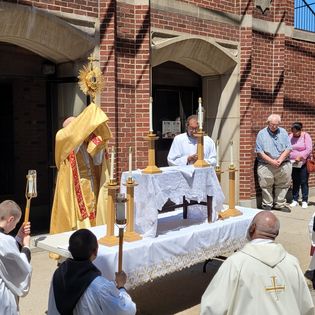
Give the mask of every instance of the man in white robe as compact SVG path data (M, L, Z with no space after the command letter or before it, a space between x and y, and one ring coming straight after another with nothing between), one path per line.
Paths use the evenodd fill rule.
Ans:
M97 240L94 234L90 231L86 229L80 229L72 234L69 240L69 250L73 258L63 262L55 272L52 281L49 294L48 311L48 315L70 314L77 315L101 315L105 314L126 315L134 315L136 312L136 306L124 287L127 279L125 272L116 273L116 284L101 276L101 273L92 262L97 257L98 245Z
M197 143L198 141L196 135L198 131L198 118L195 114L187 118L186 125L186 132L176 136L173 141L167 158L169 166L179 166L193 164L197 161L198 157L197 152ZM210 165L215 166L216 164L216 151L214 141L208 136L204 136L204 160L208 162Z
M15 202L7 199L0 204L0 314L7 315L15 315L19 314L18 299L27 294L29 290L32 270L30 263L30 251L29 247L30 239L30 223L23 224L20 229L15 239L11 236L6 234L13 230L20 219L22 214L20 207Z
M262 211L255 216L248 230L248 237L251 241L242 249L228 258L222 265L209 285L202 297L201 304L201 315L269 315L314 315L314 305L307 285L297 259L293 256L287 253L281 245L274 242L278 234L280 225L278 219L270 211Z

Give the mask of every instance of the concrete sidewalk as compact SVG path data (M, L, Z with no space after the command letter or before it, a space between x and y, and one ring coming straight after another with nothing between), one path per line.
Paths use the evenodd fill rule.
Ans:
M220 265L219 261L214 260L211 264L208 265L206 274L202 273L202 264L197 265L156 280L132 291L130 293L137 304L139 310L137 314L148 315L160 314L161 315L173 314L190 315L197 315L200 311L199 303L202 295L212 277ZM304 272L307 268L310 260L309 254L310 242L308 231L308 223L315 209L315 197L312 197L308 209L302 209L300 206L293 208L291 213L284 213L277 211L273 211L280 220L281 225L280 234L276 241L283 244L288 251L299 259L301 267ZM28 295L20 300L20 307L21 315L43 315L47 309L48 292L51 278L56 266L56 262L48 258L48 253L35 248L32 251L32 257L33 273L31 290ZM315 303L315 292L311 290L312 295Z

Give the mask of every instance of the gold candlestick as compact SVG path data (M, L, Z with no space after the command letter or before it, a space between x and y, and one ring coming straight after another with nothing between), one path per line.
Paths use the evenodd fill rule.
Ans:
M125 233L125 240L129 242L140 240L142 239L142 238L138 233L134 231L134 187L138 185L130 176L124 185L126 186L127 190L127 220L128 224L127 225L127 229Z
M216 175L220 184L221 184L221 174L224 173L221 169L220 165L217 165L215 168Z
M204 159L204 133L202 129L199 129L197 133L194 135L196 136L198 141L197 146L197 152L198 158L196 162L195 161L194 166L199 168L204 167L206 167L210 166Z
M229 209L228 209L224 211L220 211L218 215L220 219L225 219L229 217L242 215L242 212L236 209L235 206L235 174L237 170L236 169L234 165L235 164L230 164L229 169Z
M159 138L151 131L150 131L147 137L144 138L149 141L148 158L148 166L143 170L142 171L143 173L148 174L160 173L162 172L155 164L155 146L154 142Z
M99 243L103 245L109 246L113 246L118 244L119 240L114 234L115 213L116 191L120 188L115 179L110 179L109 183L105 184L105 186L108 190L107 206L106 219L106 225L107 227L106 232L106 236L105 236L98 240Z

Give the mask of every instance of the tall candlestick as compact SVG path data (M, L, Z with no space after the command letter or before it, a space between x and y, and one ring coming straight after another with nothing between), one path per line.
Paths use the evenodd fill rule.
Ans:
M198 119L199 129L201 129L202 131L203 127L203 116L202 105L202 101L201 97L199 97L198 102L199 103L198 110Z
M129 147L129 171L128 178L132 178L132 147Z
M151 96L150 98L149 105L149 129L150 133L153 132L153 124L152 105L153 100Z
M114 146L112 146L111 155L110 173L110 180L113 180L114 178L114 161L115 151Z
M231 165L235 164L233 162L233 142L231 139L230 144L230 165Z
M220 164L219 161L220 157L219 156L219 141L217 138L216 144L217 158L216 165L218 168Z

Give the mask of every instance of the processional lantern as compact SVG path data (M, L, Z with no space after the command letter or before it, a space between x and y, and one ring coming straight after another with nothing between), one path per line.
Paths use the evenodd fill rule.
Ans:
M27 179L26 184L25 196L26 198L26 204L25 213L24 222L28 222L29 221L30 211L31 199L37 197L37 175L36 170L29 170L27 175L26 176Z
M127 223L126 216L126 209L125 205L127 200L124 194L120 193L118 193L116 197L116 225L118 226L119 232L119 240L118 261L118 272L122 271L123 252L123 248L124 230L125 228Z

